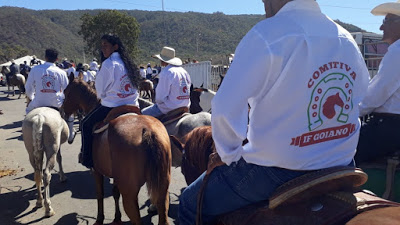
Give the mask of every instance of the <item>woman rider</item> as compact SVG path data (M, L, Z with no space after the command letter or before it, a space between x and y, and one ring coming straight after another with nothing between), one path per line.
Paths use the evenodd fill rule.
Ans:
M92 144L93 138L92 131L95 124L104 119L112 108L123 105L134 105L139 106L138 101L138 93L137 88L139 83L140 77L139 71L136 65L130 60L125 48L120 39L117 35L109 34L104 34L101 39L101 49L100 54L102 63L101 68L96 77L95 86L97 93L97 97L101 100L101 104L86 116L82 121L82 147L79 161L85 166L89 168L93 167L92 152Z

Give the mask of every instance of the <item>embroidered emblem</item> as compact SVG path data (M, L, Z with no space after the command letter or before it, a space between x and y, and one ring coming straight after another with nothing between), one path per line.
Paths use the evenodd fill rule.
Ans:
M135 93L135 89L133 88L130 80L128 76L126 75L124 75L120 80L120 93L117 93L117 96L121 98L125 98L134 94Z
M41 77L42 82L42 88L44 88L40 90L40 92L45 93L56 93L57 91L55 89L55 79L54 77L49 75L50 74L46 74Z

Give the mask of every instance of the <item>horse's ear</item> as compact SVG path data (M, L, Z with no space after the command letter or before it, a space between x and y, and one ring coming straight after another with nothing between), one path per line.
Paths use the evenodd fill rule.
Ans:
M74 74L75 73L71 72L68 77L69 79L70 84L74 79Z
M183 153L184 148L184 144L179 141L174 135L169 135L171 143L173 144Z
M203 84L199 87L202 88L203 88L204 83L201 83Z
M83 73L81 70L78 75L78 79L81 80L83 80Z

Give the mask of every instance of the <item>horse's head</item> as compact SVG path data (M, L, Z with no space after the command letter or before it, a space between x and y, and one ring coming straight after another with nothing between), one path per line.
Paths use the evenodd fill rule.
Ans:
M95 91L84 81L78 78L74 78L76 79L71 79L67 87L64 91L65 98L61 110L65 113L65 117L67 118L74 113L80 109L83 109L87 113L91 111L94 107L93 103L97 103L97 99Z

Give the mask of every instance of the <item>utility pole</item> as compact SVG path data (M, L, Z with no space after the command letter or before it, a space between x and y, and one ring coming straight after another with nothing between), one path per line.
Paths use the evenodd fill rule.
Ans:
M164 29L165 45L168 45L168 39L167 34L166 23L165 14L166 14L164 6L164 0L162 0L162 5L163 17Z

